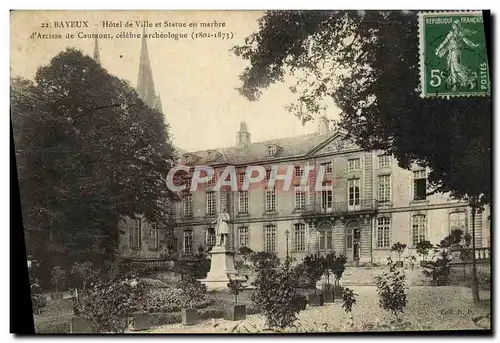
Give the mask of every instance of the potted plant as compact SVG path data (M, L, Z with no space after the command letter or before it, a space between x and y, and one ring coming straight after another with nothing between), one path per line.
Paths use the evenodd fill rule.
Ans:
M63 297L63 293L59 291L60 289L63 285L65 279L66 273L60 266L56 266L52 268L51 275L51 280L53 284L55 287L55 292L51 292L51 299L62 299Z
M193 308L193 303L202 295L206 293L206 286L197 280L193 276L189 276L184 279L179 281L178 287L181 291L182 298L184 304L181 309L182 325L193 325L197 323L198 319L198 313L196 308Z
M391 252L397 252L398 254L398 260L396 264L397 267L401 268L403 267L403 263L401 260L401 256L404 251L405 250L407 245L399 242L396 243L391 246Z
M449 280L450 266L449 261L450 263L451 257L449 251L444 248L438 253L438 258L434 261L429 262L424 268L423 273L426 277L432 278L431 285L438 286L447 285Z
M417 243L415 247L416 248L416 252L422 257L422 261L421 259L420 264L422 267L426 264L426 260L429 253L433 246L428 240L424 240Z
M340 281L345 270L345 266L347 262L347 257L343 255L337 255L333 261L332 269L335 277L334 286L333 290L334 298L340 299L342 296L344 288L340 285Z
M238 279L230 279L228 284L229 292L234 295L234 305L227 309L225 313L225 319L233 321L245 320L246 316L246 306L243 304L238 304L238 295L242 292L244 288L242 284L242 280Z

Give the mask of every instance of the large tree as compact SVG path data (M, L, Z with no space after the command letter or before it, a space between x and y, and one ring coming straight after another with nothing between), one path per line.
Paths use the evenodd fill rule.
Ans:
M139 213L144 215L148 221L167 226L167 215L164 200L176 198L166 187L166 176L173 163L173 150L169 141L168 128L161 113L150 108L141 101L133 88L124 81L111 75L91 58L74 49L68 49L54 57L48 65L39 68L33 81L17 78L11 79L11 116L13 124L23 218L29 253L38 255L53 256L83 255L87 258L96 254L110 256L116 250L118 242L118 221L125 216L133 217Z
M419 44L417 11L269 11L259 21L259 29L244 40L245 44L233 48L234 53L251 63L239 76L243 83L240 92L249 99L255 101L267 87L276 82L281 82L293 74L298 82L290 90L297 95L296 101L288 106L289 110L305 123L325 110L325 104L334 103L342 112L337 125L349 134L365 149L383 149L394 155L402 168L408 168L414 163L430 168L429 180L433 192L449 192L456 198L473 197L483 203L491 202L491 97L476 98L422 99L419 95Z

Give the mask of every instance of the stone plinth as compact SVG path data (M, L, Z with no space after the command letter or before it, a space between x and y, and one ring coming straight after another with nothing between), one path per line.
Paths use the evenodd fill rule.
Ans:
M208 291L221 290L228 290L227 284L229 281L231 275L235 275L236 273L234 266L234 252L226 249L227 248L217 246L212 248L210 252L211 258L211 265L210 270L205 279L199 280L206 285Z

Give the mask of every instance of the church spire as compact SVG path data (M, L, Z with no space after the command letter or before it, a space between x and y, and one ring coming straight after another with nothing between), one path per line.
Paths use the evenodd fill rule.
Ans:
M99 53L98 40L96 36L95 40L94 51L93 55L93 59L94 59L96 63L100 64L100 58Z
M158 100L155 91L152 72L148 51L146 39L146 32L144 27L143 32L141 49L139 69L137 85L137 91L140 98L150 107L161 111L161 108L158 108Z

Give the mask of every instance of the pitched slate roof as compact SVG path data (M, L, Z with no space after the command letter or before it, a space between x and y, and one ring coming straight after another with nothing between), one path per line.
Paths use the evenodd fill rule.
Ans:
M245 148L230 147L189 152L187 154L197 156L195 164L222 164L226 163L235 165L278 160L295 157L300 157L304 156L313 149L328 140L335 135L332 131L330 133L322 135L315 133L276 139L252 143ZM267 156L267 148L271 145L275 145L279 148L277 154L273 156ZM208 159L210 151L217 152L215 159L211 160Z

